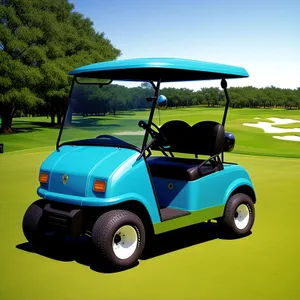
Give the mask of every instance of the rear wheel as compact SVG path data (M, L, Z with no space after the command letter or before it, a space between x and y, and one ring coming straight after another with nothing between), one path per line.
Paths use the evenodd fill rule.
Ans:
M56 232L46 231L44 221L43 214L43 210L46 203L44 200L37 200L29 206L24 215L23 220L22 226L24 235L30 244L39 249L43 248L48 249L52 247L57 247L61 245L64 240L64 236Z
M129 267L137 263L138 260L142 254L145 246L145 237L146 237L144 225L140 218L136 215L129 211L123 210L114 210L105 213L98 218L93 227L92 234L92 241L102 260L110 265L117 267Z
M237 237L241 237L246 235L250 233L251 229L253 226L255 218L255 209L254 204L252 200L248 195L241 193L231 196L226 205L223 217L220 221L223 231L227 234Z

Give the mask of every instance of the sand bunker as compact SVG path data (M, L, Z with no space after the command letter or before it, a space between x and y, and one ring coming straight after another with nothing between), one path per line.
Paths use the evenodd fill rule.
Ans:
M245 123L242 125L246 126L259 128L264 130L265 133L300 133L300 128L286 128L272 127L275 125L283 125L296 123L300 123L300 121L298 120L289 119L273 118L269 118L267 119L271 121L274 123L267 122L249 123ZM284 140L293 141L300 141L300 136L290 135L288 136L273 136L273 138ZM254 119L258 119L260 118L256 118Z
M115 133L115 135L143 135L146 133L143 131L125 131L121 132Z
M273 136L273 138L280 139L280 140L293 141L299 141L300 143L300 136L296 136L293 135L289 136Z
M300 123L300 121L298 120L288 119L272 118L268 118L268 120L270 120L276 124L274 125L283 125L287 124Z
M255 127L263 129L265 132L266 133L300 133L300 128L293 128L287 129L283 128L273 127L273 125L278 125L266 122L258 122L257 124L247 123L242 124L245 126L254 127Z

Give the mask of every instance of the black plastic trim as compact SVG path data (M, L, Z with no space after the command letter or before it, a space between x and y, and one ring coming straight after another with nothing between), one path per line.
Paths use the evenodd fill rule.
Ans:
M150 170L150 166L149 168L148 162L144 155L143 156L145 162L149 177L152 187L152 188L156 202L158 211L160 217L160 221L162 221L162 216L160 210L160 206L158 198L154 184L151 171Z
M75 80L75 78L74 76L72 82L71 87L69 93L68 99L65 111L63 115L63 119L60 127L58 138L56 144L56 150L60 149L59 148L59 143L61 138L62 132L64 125L66 117L66 116L70 102L71 97L72 93Z
M70 235L74 237L82 235L84 231L83 228L83 214L82 209L75 208L68 211L63 210L54 208L49 203L45 205L44 210L46 224L46 228L50 229L54 229L65 232Z
M160 211L162 215L162 221L166 221L185 216L187 216L191 214L191 212L177 209L169 208L165 207L167 208L164 208L160 209Z
M156 87L155 85L152 81L151 83L154 88L155 91L154 96L152 103L152 105L150 113L148 120L148 126L151 126L152 121L155 109L156 103L158 97L158 93L160 88L160 80L158 80ZM145 151L146 145L147 147L147 142L149 134L149 129L147 130L146 128L144 138L142 145L142 146L143 151Z
M84 146L99 146L106 147L123 148L127 149L136 150L137 152L141 152L141 150L139 147L132 145L128 144L124 145L125 144L107 143L100 143L94 144L88 143L88 140L81 140L77 141L72 141L63 143L58 146L61 147L65 145Z
M151 173L154 177L165 178L170 178L180 180L189 181L193 181L211 174L223 170L223 166L220 161L213 165L210 164L206 165L203 164L214 158L211 157L207 160L194 159L190 158L177 158L158 156L151 156L147 161Z
M225 126L227 115L228 110L229 106L230 100L227 89L227 82L224 77L221 81L221 86L223 89L225 94L226 100L225 108L223 116L222 124L224 128L224 132L225 130ZM224 161L224 151L222 151L221 155L221 159L223 163Z

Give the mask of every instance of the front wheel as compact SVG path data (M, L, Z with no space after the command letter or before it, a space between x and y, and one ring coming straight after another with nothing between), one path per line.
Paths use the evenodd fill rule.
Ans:
M105 213L98 218L93 227L92 232L92 241L102 260L114 267L129 267L137 263L145 247L145 237L146 237L144 225L140 218L136 215L129 211L123 210L114 210Z
M223 217L220 221L223 231L227 234L237 237L241 237L246 235L250 233L251 229L253 226L255 218L255 209L254 204L252 200L248 195L241 193L231 196L226 205Z
M44 215L43 210L46 203L44 200L37 200L29 206L25 213L23 218L22 227L24 235L30 244L31 243L36 249L47 249L59 247L63 245L64 240L64 236L56 232L48 232L45 227L44 220Z

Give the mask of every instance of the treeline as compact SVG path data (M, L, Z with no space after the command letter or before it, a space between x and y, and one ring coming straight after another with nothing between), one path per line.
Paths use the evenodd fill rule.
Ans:
M137 110L149 108L151 104L145 99L153 96L154 92L150 84L144 83L140 86L136 87L129 87L113 84L100 88L97 86L75 85L72 95L72 102L77 104L73 106L73 112L84 116L93 115L102 115L111 114L115 115L119 111ZM232 87L227 90L230 98L230 108L273 108L300 109L300 88L296 89L282 89L274 87L258 88L249 86L247 87ZM183 88L162 88L159 93L166 96L168 100L168 108L179 108L200 105L210 107L225 106L225 95L223 90L218 88L203 88L196 91ZM46 105L38 105L35 110L27 111L20 110L16 112L16 116L40 115L50 115Z
M121 55L121 51L113 46L109 39L105 38L103 33L96 32L93 27L93 22L79 13L74 11L74 5L67 0L54 1L50 0L0 0L0 112L1 122L0 133L11 133L12 121L14 117L33 115L48 115L52 125L61 123L63 113L65 109L71 82L71 78L67 74L70 70L83 65L104 61L117 59ZM96 113L104 115L108 113L116 114L118 110L129 110L150 107L145 98L153 96L153 90L149 84L145 83L140 86L131 88L113 84L99 89L98 87L88 92L85 86L81 85L76 88L73 97L81 99L87 96L88 100L82 108L84 114ZM259 108L280 107L288 109L300 109L300 88L294 89L282 89L271 86L264 88L247 87L239 88L229 88L229 93L231 100L230 106L234 108L241 107ZM203 88L197 91L181 88L163 88L160 92L168 98L168 107L173 108L197 105L216 106L223 106L225 102L223 90L216 88Z
M289 109L300 109L300 88L294 89L285 89L277 88L273 86L264 88L258 88L250 86L246 87L232 87L228 88L228 92L230 100L230 107L235 108L270 108L274 107L279 108L279 107ZM205 105L209 107L220 106L224 106L226 101L224 91L220 88L203 88L197 91L186 89L165 88L160 92L168 98L168 107L180 107L198 105Z
M149 108L149 104L145 98L153 96L154 91L149 84L144 83L140 86L131 88L120 85L113 84L100 88L97 86L92 87L90 86L78 85L74 88L73 97L76 103L76 113L86 115L94 114L99 115L105 115L108 113L115 114L119 111L135 110ZM230 107L235 108L271 108L300 109L300 88L296 89L282 89L274 87L260 88L250 87L239 87L229 88L228 92L230 99ZM174 108L201 105L210 107L225 106L225 95L223 90L218 88L203 88L196 91L183 88L162 88L159 93L166 96L168 100L168 108Z

